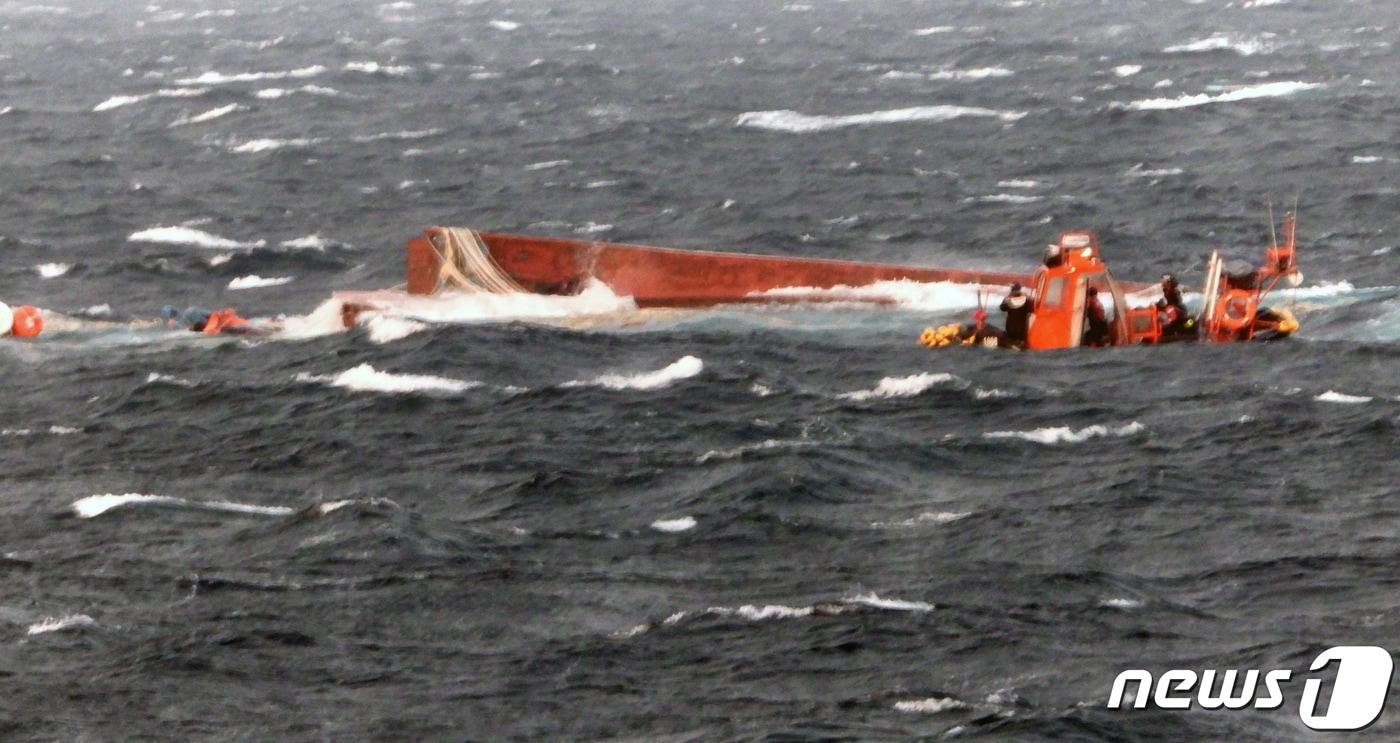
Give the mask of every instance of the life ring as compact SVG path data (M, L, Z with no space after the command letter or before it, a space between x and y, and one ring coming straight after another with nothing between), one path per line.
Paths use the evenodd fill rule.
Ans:
M0 301L0 336L9 334L13 324L13 312L9 306Z
M23 338L31 338L39 336L43 329L43 318L41 312L33 306L25 305L13 310L13 319L10 331L13 336Z
M1232 333L1240 331L1252 324L1255 316L1254 298L1251 294L1232 292L1223 297L1216 310L1215 319L1218 329Z

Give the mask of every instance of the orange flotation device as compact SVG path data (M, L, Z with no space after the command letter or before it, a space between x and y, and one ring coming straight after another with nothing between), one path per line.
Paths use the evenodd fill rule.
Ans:
M33 338L41 334L44 325L42 314L36 307L26 305L13 309L13 321L10 331L13 336L23 338Z
M247 327L249 322L238 316L233 308L224 308L211 313L204 326L202 333L213 335L218 334L231 329Z

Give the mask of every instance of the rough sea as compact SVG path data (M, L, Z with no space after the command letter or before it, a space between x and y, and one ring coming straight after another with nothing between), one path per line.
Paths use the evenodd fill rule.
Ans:
M8 740L1079 740L1307 740L1294 681L1280 710L1107 710L1112 680L1125 669L1291 669L1300 680L1319 651L1334 645L1400 646L1400 379L1400 48L1400 5L1390 0L870 0L259 2L0 1L0 300L51 312L49 330L33 343L0 338L0 738ZM437 322L398 318L338 333L323 304L336 289L381 289L403 281L403 243L429 224L700 248L1027 272L1061 229L1094 228L1118 277L1152 282L1165 270L1196 286L1210 250L1255 260L1297 198L1304 286L1270 298L1300 315L1303 331L1287 343L1014 354L918 346L923 327L968 318L976 297L945 286L903 286L900 303L644 312L598 286L582 297L464 299ZM165 304L228 307L296 329L267 339L206 338L150 325ZM1400 719L1391 709L1362 738L1396 740Z

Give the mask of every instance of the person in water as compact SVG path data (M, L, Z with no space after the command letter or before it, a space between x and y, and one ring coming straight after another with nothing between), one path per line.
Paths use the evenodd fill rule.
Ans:
M1007 344L1016 347L1022 347L1026 345L1031 312L1031 304L1029 298L1023 293L1021 284L1017 282L1012 282L1009 294L1001 301L1000 309L1006 315L1004 336Z
M171 328L182 327L193 332L200 332L211 335L224 333L241 334L257 332L231 308L212 311L192 305L182 313L170 304L162 308L161 317L166 326Z
M1177 279L1171 274L1163 274L1161 281L1162 299L1158 301L1157 308L1161 314L1162 337L1183 337L1195 335L1195 324L1186 309Z
M1098 296L1098 288L1090 286L1086 291L1085 310L1085 331L1083 337L1083 345L1094 347L1108 345L1111 339L1110 329L1105 310Z

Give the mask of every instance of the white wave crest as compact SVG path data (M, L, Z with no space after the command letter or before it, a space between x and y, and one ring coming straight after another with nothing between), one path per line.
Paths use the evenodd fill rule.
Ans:
M410 74L413 70L412 66L402 65L383 65L374 61L364 61L360 62L349 62L344 65L344 70L372 74L380 74L390 76L401 77Z
M756 452L792 449L800 449L822 445L822 442L809 439L795 439L791 440L777 439L768 439L758 443L744 445L728 449L716 450L709 450L696 459L696 464L702 464L715 460L730 460L742 457Z
M1076 430L1067 426L1038 428L1028 431L995 431L983 433L984 437L990 439L1020 439L1046 445L1053 445L1065 443L1080 443L1097 437L1123 437L1135 435L1145 430L1145 426L1135 421L1128 424L1115 427L1097 424Z
M294 281L295 277L288 276L284 277L262 277L255 274L231 279L227 286L228 290L243 290L284 285Z
M289 139L259 138L230 146L230 152L242 154L258 153L286 148L302 148L309 147L323 141L319 138L293 138Z
M283 247L297 249L324 250L334 244L333 242L321 237L318 232L298 238L284 241L279 244Z
M1249 37L1237 34L1217 33L1208 37L1166 47L1163 51L1167 53L1191 53L1221 51L1232 51L1242 56L1250 56L1261 53L1266 53L1273 50L1272 34L1267 33Z
M1000 111L986 108L950 105L934 105L847 115L809 115L789 110L747 112L738 116L735 122L736 126L791 133L811 133L872 124L889 124L922 121L942 122L964 117L979 117L996 118L1010 123L1024 117L1024 112Z
M128 241L164 244L189 245L197 247L213 249L242 249L259 248L267 245L263 239L253 242L242 242L223 237L190 227L182 226L158 226L135 232L128 237Z
M929 389L956 379L954 375L946 373L930 373L926 372L902 377L884 377L873 389L856 391L840 394L839 398L857 401L864 401L877 398L891 398L916 396Z
M1328 390L1314 397L1317 401L1342 404L1362 404L1371 402L1374 397L1353 395L1337 392L1332 390Z
M612 374L604 374L592 380L567 382L562 386L569 387L596 386L614 390L654 390L666 387L678 380L694 377L702 372L704 367L702 360L694 356L687 355L659 370L630 375Z
M267 506L217 501L194 501L178 497L132 493L124 494L102 494L85 497L71 504L72 512L80 518L93 518L118 508L154 506L229 513L272 516L284 516L293 513L293 509L285 507Z
M251 82L265 80L294 79L302 79L318 76L326 72L326 68L320 64L307 67L284 71L237 73L228 74L215 71L206 72L197 77L181 79L177 81L180 85L218 85L242 82Z
M164 98L184 98L201 96L209 92L209 88L205 87L195 88L185 87L183 88L161 89L154 93L135 95L122 95L114 96L96 105L92 110L96 112L101 112L138 103L155 97Z
M1142 65L1130 64L1115 66L1112 71L1115 76L1122 78L1130 77L1139 73L1143 69Z
M96 626L96 622L90 616L83 614L69 614L58 617L47 617L38 622L27 626L26 636L32 636Z
M926 525L941 525L964 519L972 515L972 512L945 512L923 512L914 517L890 522L872 522L870 527L883 529L892 528L908 528Z
M694 517L690 516L685 516L673 519L660 519L655 521L650 524L650 528L665 533L678 533L690 530L696 527L698 523Z
M492 28L503 31L513 31L520 28L521 24L517 22L505 20L492 20L488 23Z
M407 374L396 374L377 370L367 362L333 376L320 376L303 373L296 376L298 382L315 382L358 392L401 394L423 393L454 394L482 386L481 382L460 380L429 375Z
M1169 98L1144 99L1126 104L1126 108L1133 110L1171 110L1227 102L1233 102L1253 99L1289 96L1301 92L1321 88L1324 84L1295 81L1281 81L1249 86L1238 87L1225 92L1213 95L1206 93Z
M370 341L377 344L385 344L408 337L430 327L426 324L403 318L384 316L375 314L363 319L360 323L366 328Z
M328 96L337 96L341 93L333 88L309 84L294 88L266 88L256 91L254 95L258 98L267 100L280 98L284 96L299 92L313 95Z
M897 711L906 713L929 714L935 714L965 708L967 705L961 701L950 697L933 697L917 700L902 700L895 703L892 707Z
M52 279L64 275L71 269L71 265L64 263L44 263L34 267L39 276L44 279Z
M875 593L871 592L864 594L859 594L844 599L845 603L892 611L923 612L928 612L936 609L933 604L925 602L882 598Z
M234 103L208 110L192 116L182 116L171 122L168 126L172 128L187 125L207 122L244 109L244 107L239 104Z

